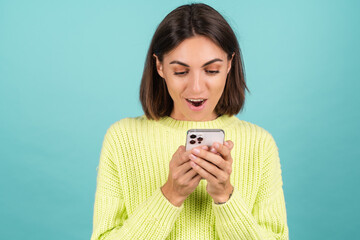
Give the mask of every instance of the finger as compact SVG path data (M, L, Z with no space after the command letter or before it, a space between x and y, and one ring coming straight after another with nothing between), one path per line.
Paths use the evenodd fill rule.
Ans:
M210 148L210 152L212 152L212 153L220 155L214 147L213 146Z
M222 174L223 170L222 170L215 165L201 158L196 157L196 156L191 154L190 157L191 160L189 160L194 162L202 168L214 176L214 177L219 178ZM190 161L190 165L191 167L191 163Z
M192 166L192 162L193 162L204 170L208 173L209 173L215 178L213 179L209 179L209 178L206 180L215 181L217 182L215 183L221 183L226 182L230 175L228 170L222 170L210 163L205 160L198 158L195 160L190 160L190 166Z
M199 176L205 179L209 182L211 183L215 183L216 182L216 178L210 173L205 170L194 162L195 161L190 161L190 164L195 171L199 174Z
M189 155L191 154L192 150L188 150L188 151L181 153L184 155L180 158L182 158L182 161L183 163L188 161L189 159ZM208 150L208 146L202 145L203 146L198 146L195 148L199 149ZM185 147L184 148L185 150Z
M189 157L190 151L185 152L185 146L181 145L175 153L174 155L175 155L174 165L177 167L181 166L182 165L186 162L189 161Z
M191 169L183 175L183 179L187 182L189 182L195 177L199 174L191 167L190 163L189 161L189 166Z
M233 142L230 140L226 141L224 141L223 145L226 146L227 146L231 151L234 145ZM209 151L210 151L216 154L219 154L216 149L212 146L211 146Z
M209 149L209 147L205 145L203 145L202 144L201 149L208 151Z
M193 187L197 186L202 178L199 174L196 174L194 178L193 176L193 179L189 182L189 186L192 187Z
M220 153L224 160L229 161L231 160L231 156L230 151L232 150L228 147L222 144L218 143L214 143L214 145L213 145L215 149L218 153Z
M225 147L226 145L231 151L234 146L234 143L230 140L228 140L224 142Z
M174 155L178 157L185 152L185 147L182 145L180 145L177 150L174 154Z
M192 179L198 175L198 174L195 170L191 168L190 170L178 178L174 180L176 180L176 184L184 187L188 187L190 182L191 182Z
M192 168L190 165L190 160L188 160L188 161L181 165L177 167L173 170L172 177L175 179L179 179L189 171L193 169Z
M197 149L202 149L208 151L209 149L209 147L205 145L199 145L201 146L197 146L187 151L191 152L192 150L192 149L196 148Z
M202 149L194 149L190 152L194 155L201 158L206 160L211 163L217 166L218 168L223 169L225 168L225 162L223 158L217 154L211 153L213 152L206 151ZM189 158L191 159L190 155Z

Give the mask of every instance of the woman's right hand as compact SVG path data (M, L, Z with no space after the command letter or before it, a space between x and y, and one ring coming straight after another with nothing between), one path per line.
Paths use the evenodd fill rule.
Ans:
M196 188L201 180L201 176L190 166L190 160L189 156L191 153L191 151L185 151L185 148L182 144L173 155L171 160L169 164L169 173L167 182L162 186L161 190L163 194L169 201L169 202L178 207L182 205L185 200ZM201 147L206 150L209 149L205 146Z

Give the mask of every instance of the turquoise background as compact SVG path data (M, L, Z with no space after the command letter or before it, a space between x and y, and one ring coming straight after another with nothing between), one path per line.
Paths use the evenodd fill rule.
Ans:
M143 114L138 98L139 87L146 52L155 29L168 12L187 1L33 1L0 0L0 122L1 174L0 219L1 239L90 239L97 168L103 138L108 127L120 118L137 116ZM359 196L359 168L360 66L360 1L205 1L224 15L236 32L244 57L247 80L251 93L247 98L245 109L238 117L267 129L274 137L279 148L283 176L286 205L291 239L359 239Z

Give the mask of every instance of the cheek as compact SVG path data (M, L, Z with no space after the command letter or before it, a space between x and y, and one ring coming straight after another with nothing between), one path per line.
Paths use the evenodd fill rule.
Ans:
M168 91L170 95L173 99L179 98L179 96L183 91L184 86L178 81L176 81L170 78L166 78L166 84Z
M215 79L211 79L209 84L210 90L211 88L213 92L217 92L216 93L221 95L226 83L227 74L221 74Z

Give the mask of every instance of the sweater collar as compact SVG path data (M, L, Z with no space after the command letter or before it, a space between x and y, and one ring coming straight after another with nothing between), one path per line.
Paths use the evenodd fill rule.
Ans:
M223 115L213 120L207 121L191 121L177 120L167 116L160 118L157 122L162 125L174 129L178 130L199 129L219 129L224 128L229 125L237 119L236 116Z

